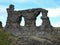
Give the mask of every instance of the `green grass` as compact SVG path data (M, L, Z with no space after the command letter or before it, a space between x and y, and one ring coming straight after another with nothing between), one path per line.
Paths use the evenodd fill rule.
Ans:
M55 29L60 30L60 27L55 27Z
M0 45L11 45L11 42L7 39L9 38L9 34L7 32L1 31L4 29L0 29Z

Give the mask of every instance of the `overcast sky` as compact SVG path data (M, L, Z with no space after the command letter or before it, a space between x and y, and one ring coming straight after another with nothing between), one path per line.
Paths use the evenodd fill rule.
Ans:
M4 27L6 25L7 15L6 8L8 8L10 4L13 4L15 6L15 10L19 10L17 9L21 10L23 9L26 10L24 9L37 8L43 8L47 10L48 10L48 15L50 19L51 25L55 27L59 27L60 25L60 0L0 0L0 21L2 21ZM37 26L41 25L42 21L40 18L42 16L38 16L37 19L36 23L38 24L36 24ZM21 25L25 24L24 23L24 21L22 21Z

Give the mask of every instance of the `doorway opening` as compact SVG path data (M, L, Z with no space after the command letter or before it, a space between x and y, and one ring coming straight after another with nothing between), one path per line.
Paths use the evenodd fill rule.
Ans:
M25 21L23 16L22 15L22 19L20 25L21 26L25 26Z
M36 26L39 27L41 25L42 21L41 19L42 13L40 13L36 18Z

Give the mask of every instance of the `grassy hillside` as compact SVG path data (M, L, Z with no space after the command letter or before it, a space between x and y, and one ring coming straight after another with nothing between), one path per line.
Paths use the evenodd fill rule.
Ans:
M4 29L0 28L0 45L15 45L17 41L17 44L20 44L18 43L23 44L28 43L28 41L26 41L27 39L30 40L32 38L33 38L33 40L37 39L39 41L40 40L41 42L41 39L33 36L32 34L29 38L24 38L26 37L22 38L13 36L8 33L2 30ZM52 37L51 40L55 40L56 39L60 41L60 35L59 37L56 33L52 33L52 35L49 35L51 36L47 39L51 39L49 38ZM59 30L60 30L60 27L54 27ZM56 37L56 35L57 35L57 36ZM45 39L45 38L44 37L44 39ZM35 43L36 42L34 42L34 43ZM31 37L31 36L32 36L32 37Z
M9 38L9 34L7 32L1 31L4 30L0 28L0 45L11 45L11 42L7 39Z
M55 29L60 30L60 27L55 27Z

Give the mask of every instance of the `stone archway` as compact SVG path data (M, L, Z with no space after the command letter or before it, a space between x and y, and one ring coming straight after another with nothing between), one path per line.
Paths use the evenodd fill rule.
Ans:
M36 17L40 14L40 10L38 9L28 9L30 10L25 10L25 14L23 11L24 14L21 14L24 16L25 22L25 26L30 26L28 27L35 26L36 26L35 20L36 22Z
M30 9L26 10L16 11L14 9L14 5L10 5L8 9L7 7L8 18L7 16L7 21L5 29L12 33L15 32L15 33L20 31L21 30L26 30L24 29L29 30L37 30L36 28L38 28L38 30L44 30L48 29L46 30L53 30L49 20L49 17L47 15L48 11L44 9L40 8ZM35 21L36 23L36 18L41 12L42 14L41 18L42 20L42 24L39 28L37 27L36 26L36 25ZM25 22L25 26L21 28L20 24L22 19L22 15L24 18ZM31 27L31 28L30 29L30 27Z
M41 12L36 18L36 22L35 20L36 24L37 27L41 26L42 22L41 18L42 14Z
M27 44L27 45L30 44L30 45L35 45L35 42L36 42L36 45L39 45L42 44L42 45L47 44L47 45L50 44L53 45L54 44L54 39L53 42L50 40L52 35L53 36L53 34L52 33L56 33L56 32L54 32L55 29L54 30L50 23L49 17L47 16L48 11L46 10L41 8L29 9L28 10L20 10L20 11L16 11L14 10L14 6L12 5L9 6L9 8L7 8L7 13L8 13L7 22L6 22L6 27L5 28L6 31L8 31L10 33L19 38L16 38L16 40L14 40L17 43L17 45L19 44L21 44L21 45L26 45ZM42 13L41 19L42 19L42 23L41 26L38 27L36 27L35 23L36 24L35 21L36 21L36 18L39 14ZM22 16L24 17L25 20L25 26L20 26L21 20L22 19ZM21 42L21 43L18 43ZM27 42L25 43L25 42ZM47 42L45 43L45 42ZM53 31L53 32L52 32ZM55 36L56 37L56 36ZM15 44L15 43L14 43Z

